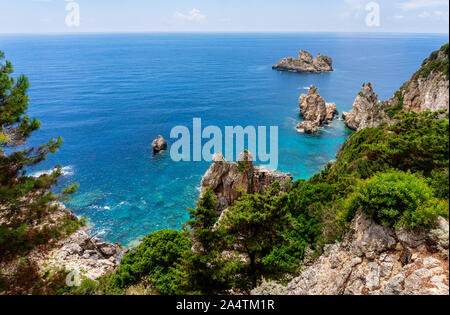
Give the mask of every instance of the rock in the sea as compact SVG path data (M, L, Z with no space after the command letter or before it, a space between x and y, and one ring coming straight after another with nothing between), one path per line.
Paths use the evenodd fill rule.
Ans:
M363 213L358 213L353 221L342 242L333 246L329 253L324 255L317 260L298 277L291 282L287 288L289 294L298 295L437 295L449 295L448 276L448 259L435 255L434 250L430 250L429 235L423 231L409 232L381 226L377 224ZM442 219L440 225L444 224L448 227L448 222ZM446 237L448 243L448 233Z
M351 129L358 131L368 127L377 127L384 123L389 125L396 122L395 115L401 111L411 111L415 112L434 111L448 111L449 107L448 45L448 44L439 50L432 53L423 63L421 67L395 94L392 98L386 101L380 102L374 92L371 84L364 84L361 91L355 99L352 110L348 113L343 113L343 118L347 126Z
M286 191L292 183L293 179L291 175L254 166L253 163L251 153L247 152L242 152L238 163L231 162L227 162L221 153L216 153L213 158L214 162L204 176L201 183L201 195L203 195L208 187L211 187L217 199L217 210L221 212L233 204L233 202L241 197L241 190L249 194L254 193L262 194L276 181L280 182L283 191Z
M167 150L167 145L168 147L166 140L160 135L155 139L152 144L152 147L154 151L154 153L158 153L162 151Z
M310 53L306 51L300 50L298 58L289 57L283 59L273 66L273 69L283 71L301 72L308 73L316 73L329 72L333 71L332 62L333 64L332 58L319 54L314 60Z
M318 132L320 126L330 123L338 113L337 109L336 104L332 103L326 103L324 99L318 94L318 90L315 86L311 86L307 94L302 94L299 99L300 112L303 118L303 122L297 126L297 130L302 131L306 133L314 133Z

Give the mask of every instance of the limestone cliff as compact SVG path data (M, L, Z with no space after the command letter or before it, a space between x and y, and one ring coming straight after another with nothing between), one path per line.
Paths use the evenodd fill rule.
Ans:
M269 187L276 181L280 182L284 191L289 187L293 179L290 174L286 174L279 172L269 170L264 168L253 166L252 157L240 155L239 163L227 162L221 153L216 153L213 158L214 162L204 176L201 182L201 196L205 192L208 187L211 187L217 199L218 205L218 211L223 211L234 203L234 201L240 198L241 194L241 190L249 194L256 193L263 194L265 190Z
M288 285L287 292L294 295L449 295L448 238L448 221L441 219L436 229L430 233L423 231L408 232L400 229L396 230L378 225L364 214L359 213L353 221L342 242L331 247L328 251Z
M383 123L391 123L395 121L394 115L402 110L418 112L448 110L449 106L449 82L448 69L449 65L448 44L439 50L432 53L423 63L421 67L395 94L389 101L380 102L374 92L371 84L364 84L361 91L355 99L352 110L348 113L343 113L343 117L347 126L352 129L357 130L361 130L367 127L376 127Z
M326 103L324 99L318 94L318 90L315 86L311 86L307 94L302 94L299 99L300 112L303 118L303 122L297 125L297 130L307 133L317 133L320 126L331 122L338 113L337 108L335 103Z
M316 73L329 72L333 71L332 62L333 64L332 58L319 54L313 59L312 55L308 51L301 50L299 53L298 58L290 57L283 59L273 66L273 69L283 71L287 71L309 73Z

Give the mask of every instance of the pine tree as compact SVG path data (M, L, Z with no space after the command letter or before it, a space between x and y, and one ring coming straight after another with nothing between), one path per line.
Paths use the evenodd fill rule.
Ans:
M286 235L289 230L294 229L294 222L286 206L287 199L285 195L280 196L281 187L279 182L275 182L263 195L256 194L250 195L245 193L226 214L222 224L226 227L227 240L230 250L235 251L238 255L246 258L242 262L237 279L236 287L247 292L256 287L259 281L264 277L268 277L275 278L284 272L281 268L265 262L265 258L269 256L273 250L281 246L287 245L289 242Z
M26 145L27 140L33 132L39 129L42 124L35 118L30 118L26 113L29 102L27 91L30 82L24 75L13 78L13 67L10 61L4 61L4 53L0 51L0 257L5 260L7 255L13 253L17 255L32 248L36 245L45 243L49 240L76 229L79 224L73 219L66 218L58 224L47 224L51 213L58 210L54 202L65 198L76 191L77 185L72 185L63 190L61 194L54 194L50 189L55 185L62 174L61 167L57 166L51 174L44 175L38 178L27 176L26 168L36 165L45 160L48 154L56 152L62 143L62 139L52 139L47 143L36 148L31 148Z
M233 262L223 257L222 254L225 248L224 227L216 226L219 219L219 214L216 209L215 195L209 187L199 201L196 209L189 209L191 219L187 223L188 226L186 232L195 244L193 250L186 252L178 268L180 287L180 293L213 295L227 293L232 287L232 278L235 272Z

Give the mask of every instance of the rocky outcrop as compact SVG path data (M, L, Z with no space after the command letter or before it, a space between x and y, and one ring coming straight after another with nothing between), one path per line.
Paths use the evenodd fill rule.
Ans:
M343 118L347 126L351 129L358 131L368 127L376 127L384 123L391 124L395 122L395 114L403 110L416 112L448 110L449 106L448 48L448 44L437 51L433 52L430 57L425 60L421 68L400 88L390 100L380 102L374 92L371 84L364 84L361 91L355 99L352 110L348 113L343 113Z
M155 139L152 144L152 147L155 154L165 150L167 150L168 145L167 144L166 140L160 135Z
M387 114L383 108L383 104L378 101L378 96L374 92L372 84L368 83L369 84L363 84L362 88L355 100L353 104L352 110L348 113L343 113L342 117L349 128L355 130L361 130L365 128L378 126L382 123L389 120Z
M342 242L334 246L288 285L287 290L291 295L449 295L448 242L448 232L440 235L445 235L447 247L447 257L439 253L437 244L433 237L424 231L407 232L401 229L397 230L378 225L372 219L359 212L353 221ZM444 231L448 231L448 222L441 218L437 228Z
M312 55L308 51L301 50L299 53L298 58L289 57L283 59L273 66L273 69L281 71L287 71L309 73L316 73L329 72L333 71L332 62L333 64L332 58L319 54L313 59Z
M217 199L217 210L221 212L230 206L242 196L241 191L251 194L256 193L263 194L267 188L271 186L275 181L279 181L284 192L291 184L293 179L291 175L269 170L261 167L254 167L250 153L241 154L238 163L231 162L227 162L221 153L216 153L213 158L213 163L202 179L201 184L201 195L203 195L208 187L211 187Z
M91 239L84 229L74 232L70 237L59 242L53 250L38 259L38 263L42 271L53 268L64 268L68 271L81 272L80 276L94 280L106 274L115 270L123 256L123 249L118 245L114 245L109 243L103 242L96 238Z
M448 110L449 104L449 84L448 69L449 63L448 44L437 51L433 52L424 62L420 70L401 88L404 110L418 112ZM445 67L447 68L446 73L448 74L445 74Z
M338 113L337 109L336 104L332 103L326 103L324 99L318 94L318 90L315 86L311 86L307 94L302 94L299 99L300 112L303 118L303 122L297 125L297 130L307 133L318 133L319 127L332 121Z

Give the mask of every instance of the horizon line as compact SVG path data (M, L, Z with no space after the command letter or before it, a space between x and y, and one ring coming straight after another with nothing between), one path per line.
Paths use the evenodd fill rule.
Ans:
M73 31L64 31L62 32L20 32L14 33L6 32L4 33L0 32L0 35L80 35L121 34L308 34L306 33L313 34L393 34L400 35L405 34L412 35L410 34L421 35L449 35L449 32L414 32L404 31L400 32L386 31L81 31L77 32Z

